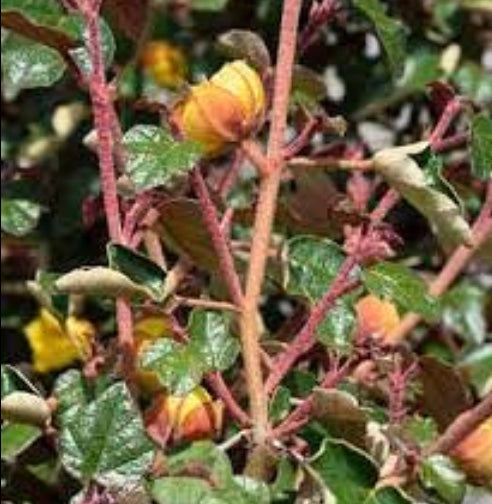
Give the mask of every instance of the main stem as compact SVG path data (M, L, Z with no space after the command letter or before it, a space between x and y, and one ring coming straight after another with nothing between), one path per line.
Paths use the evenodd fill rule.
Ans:
M271 122L267 152L268 173L261 178L252 239L249 268L246 281L245 292L240 319L240 328L246 377L250 401L250 408L253 425L253 441L258 444L265 444L269 429L267 401L263 383L260 357L259 328L257 318L257 308L263 282L270 238L275 214L278 193L283 165L282 153L287 119L287 114L295 52L297 32L302 0L285 0L280 31L279 45L276 66Z
M89 80L89 87L93 109L95 126L98 140L97 145L103 199L109 237L112 241L117 243L122 241L122 231L113 153L114 149L113 124L114 111L105 75L101 37L98 14L100 5L99 1L78 0L78 6L85 18L88 34L88 48L92 66L92 70ZM123 351L125 376L129 376L132 369L132 352L133 348L132 317L131 307L127 301L121 298L117 300L116 306L119 340L120 345Z

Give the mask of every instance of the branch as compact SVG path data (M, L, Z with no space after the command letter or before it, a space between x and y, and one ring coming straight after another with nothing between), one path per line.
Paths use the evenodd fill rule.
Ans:
M430 448L429 453L439 453L446 454L451 451L483 422L492 416L492 393L489 393L480 403L473 408L459 415L434 444Z
M264 176L260 182L259 195L254 224L249 268L247 276L243 309L240 319L240 328L247 385L250 399L250 406L253 423L253 441L258 444L264 444L269 432L267 402L263 384L260 354L259 331L257 320L257 309L263 282L268 251L275 213L280 182L284 163L282 154L286 129L289 97L291 86L299 18L302 0L285 0L283 10L276 67L267 155L268 175Z

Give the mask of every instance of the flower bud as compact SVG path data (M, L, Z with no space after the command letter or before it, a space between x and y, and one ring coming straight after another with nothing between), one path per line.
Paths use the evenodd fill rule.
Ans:
M456 447L451 453L452 457L456 460L467 474L474 480L480 483L492 484L492 417L489 417L461 442Z
M42 427L51 419L51 410L47 402L42 398L35 394L21 391L15 391L2 398L1 403L1 411L2 419L11 422L26 424Z
M166 42L156 40L148 43L144 48L141 60L143 67L148 74L161 86L172 88L178 87L183 84L186 72L185 58L180 49Z
M373 295L367 295L357 302L355 307L357 315L357 325L358 331L372 336L385 345L391 345L398 342L391 341L390 336L393 330L398 326L400 319L398 312L394 304L389 301L383 300Z
M212 437L220 430L222 425L223 407L221 401L213 401L211 397L203 387L198 386L191 392L184 397L162 394L158 396L153 406L146 414L146 423L151 434L158 438L160 433L170 430L175 440L184 440L189 441Z
M262 82L257 72L249 67L244 61L238 60L224 66L208 80L192 87L188 96L173 109L172 119L186 138L200 144L207 155L212 156L221 153L228 144L238 142L245 138L258 127L263 115L265 107L265 94Z

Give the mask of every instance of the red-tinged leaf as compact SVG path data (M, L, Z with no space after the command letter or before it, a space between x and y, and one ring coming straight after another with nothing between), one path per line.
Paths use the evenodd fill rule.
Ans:
M105 0L104 6L108 13L111 24L122 31L127 36L131 39L137 41L145 26L148 10L148 0Z

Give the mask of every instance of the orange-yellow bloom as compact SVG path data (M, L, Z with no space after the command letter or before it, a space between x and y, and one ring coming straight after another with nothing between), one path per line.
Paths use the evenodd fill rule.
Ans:
M155 40L148 43L144 48L141 59L143 67L150 76L154 79L156 83L162 86L172 88L176 88L183 84L186 76L186 63L185 58L182 52L179 48L164 41Z
M137 353L141 353L150 345L158 339L168 336L170 332L169 325L166 318L157 316L147 316L136 322L134 329L134 333L135 345ZM153 371L147 371L139 368L136 373L136 379L139 386L142 391L150 395L160 390L163 388L158 378L157 374Z
M89 321L70 316L65 321L64 325L51 313L43 307L37 317L24 327L24 332L33 353L33 365L36 372L43 373L61 369L76 361L81 360L90 353L91 344L95 334L94 326Z
M458 444L451 454L462 467L466 473L478 482L492 484L492 417L490 417L481 424L474 431Z
M188 441L212 437L221 429L223 412L223 407L221 401L213 401L211 397L203 387L199 386L183 397L161 394L155 399L153 407L146 413L145 419L149 432L157 438L168 430L172 432L174 439Z
M181 130L185 138L192 140L200 144L207 155L215 155L223 151L227 144L238 142L248 136L259 124L264 113L265 105L265 93L262 81L256 71L250 67L241 59L233 62L226 64L215 74L210 79L192 87L187 97L174 108L172 118Z
M369 334L378 339L381 343L389 345L397 343L391 340L391 332L398 326L400 319L398 312L394 304L389 301L383 300L373 295L367 295L359 300L355 306L357 317L357 327L359 331L365 334Z

